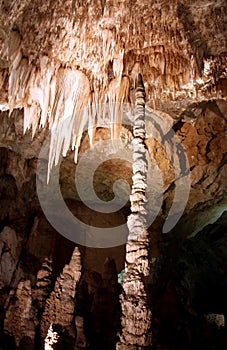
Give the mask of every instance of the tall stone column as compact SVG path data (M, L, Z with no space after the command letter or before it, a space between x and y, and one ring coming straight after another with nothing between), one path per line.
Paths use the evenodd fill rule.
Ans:
M149 251L149 236L147 230L146 192L147 182L147 170L148 168L146 156L145 135L145 92L142 77L139 73L136 89L136 106L135 119L133 133L133 179L132 192L130 197L131 205L131 213L128 219L127 223L129 231L128 241L126 247L126 254L125 273L123 287L123 292L120 298L122 310L122 331L119 342L116 347L117 350L128 350L149 349L152 342L151 325L151 321L152 315L148 305L147 284L147 278L150 272Z

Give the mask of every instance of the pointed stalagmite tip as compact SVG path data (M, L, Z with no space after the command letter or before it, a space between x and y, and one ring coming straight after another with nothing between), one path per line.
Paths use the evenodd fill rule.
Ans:
M136 83L140 84L143 84L142 74L140 72L138 75L138 82Z
M146 95L145 91L144 82L143 84L142 74L140 73L139 72L138 77L136 83L136 95L137 97L141 97L145 100Z
M139 88L140 88L144 89L144 85L142 75L143 74L139 73L138 76L136 83L136 89Z

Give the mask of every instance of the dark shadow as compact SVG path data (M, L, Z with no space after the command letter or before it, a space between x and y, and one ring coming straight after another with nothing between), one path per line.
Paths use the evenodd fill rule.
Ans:
M20 343L19 348L21 350L34 350L34 342L30 337L26 336L25 336L21 339Z
M202 75L202 72L204 68L203 58L208 59L211 55L211 51L201 33L200 29L198 28L197 27L190 9L187 5L180 3L178 3L177 8L177 14L179 19L183 26L184 34L186 37L191 47L192 52L195 59L197 71L200 76Z
M225 116L220 109L216 101L217 100L211 100L207 101L203 101L198 103L196 102L188 105L186 109L181 113L180 117L180 121L176 124L174 126L174 130L176 131L180 129L178 127L176 130L176 128L181 122L183 126L182 120L185 116L190 118L193 120L197 120L195 119L199 117L195 114L196 110L201 110L201 117L207 108L208 109L212 112L218 116L222 118L225 118ZM218 100L221 101L223 100Z
M16 347L15 342L12 336L10 336L6 334L2 334L1 337L0 341L0 345L2 350L16 350Z
M53 331L57 333L59 336L59 338L57 342L53 347L53 349L58 350L72 350L74 347L74 343L75 341L72 335L69 334L68 330L65 329L65 328L58 324L53 324Z
M166 237L162 244L161 253L161 257L153 268L156 272L156 276L151 286L151 303L153 318L153 329L154 345L153 349L186 350L201 350L199 349L219 350L227 348L227 327L208 322L205 315L210 313L217 314L223 314L226 320L227 308L226 298L227 288L227 282L226 278L227 264L226 254L227 248L227 211L213 224L207 226L194 237L181 242L175 237Z

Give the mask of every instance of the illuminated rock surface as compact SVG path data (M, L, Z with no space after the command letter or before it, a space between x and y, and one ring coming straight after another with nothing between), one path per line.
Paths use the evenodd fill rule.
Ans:
M45 341L46 349L115 349L120 340L117 334L122 334L120 318L125 315L125 326L132 330L125 345L120 345L120 350L128 349L150 324L150 308L152 312L153 349L227 348L226 329L206 321L206 315L220 315L226 319L226 227L226 157L227 73L226 24L227 6L224 0L175 1L77 0L22 0L0 1L0 349L41 349ZM185 174L175 178L172 156L182 159L175 145L170 143L171 157L159 141L157 127L153 138L147 134L145 141L149 156L153 161L148 196L158 192L146 209L150 213L158 211L157 219L149 230L149 245L152 262L151 269L138 264L139 273L149 272L148 282L141 284L135 272L124 280L124 288L115 282L126 264L133 264L142 257L150 264L146 247L135 250L131 244L102 249L80 246L81 267L74 243L67 241L47 221L37 198L36 181L45 182L45 174L39 172L36 179L37 160L43 143L51 131L50 157L42 162L49 164L49 176L54 165L61 162L60 179L61 192L71 212L92 226L109 227L126 223L130 213L129 201L123 209L111 214L95 213L83 205L75 188L75 169L83 154L100 141L123 139L126 149L131 149L135 96L135 85L139 72L142 76L146 92L146 116L166 130L163 138L168 139L171 127L184 147L188 160L191 180L189 197L182 217L173 230L166 235L162 233L163 226L174 200L180 211L185 202L184 193L176 199L174 194ZM113 199L113 183L123 177L132 187L133 181L143 187L143 176L134 173L131 164L120 159L110 159L99 166L94 176L94 190L104 202ZM144 322L135 335L135 314L128 301L118 305L123 290L137 292ZM142 212L144 208L133 193L131 200L133 213ZM130 125L121 125L124 115L122 105ZM143 307L148 288L148 307ZM85 176L81 185L86 189L87 181ZM92 170L88 163L85 174ZM119 184L122 194L126 189ZM85 194L89 200L89 188ZM141 335L141 347L145 346ZM107 146L102 153L107 154Z

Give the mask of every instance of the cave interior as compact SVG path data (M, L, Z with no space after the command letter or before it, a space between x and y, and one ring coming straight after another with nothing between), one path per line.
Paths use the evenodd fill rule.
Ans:
M226 130L227 108L227 58L226 33L227 4L225 0L171 0L91 0L87 1L75 0L0 0L0 350L143 350L227 350L227 213L226 190L227 168L226 159L227 147ZM68 225L73 216L83 227L73 221Z

